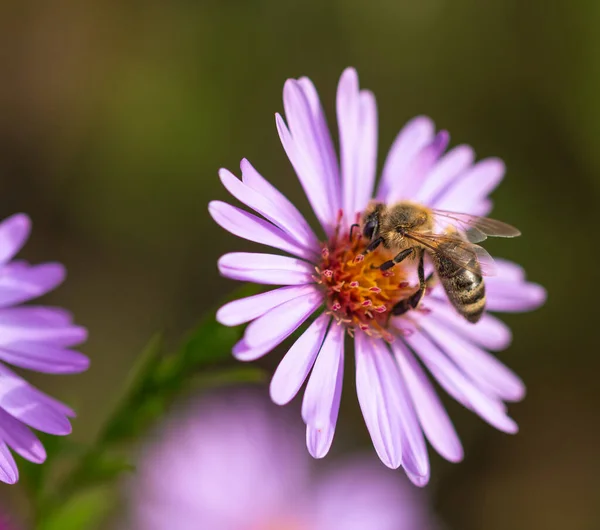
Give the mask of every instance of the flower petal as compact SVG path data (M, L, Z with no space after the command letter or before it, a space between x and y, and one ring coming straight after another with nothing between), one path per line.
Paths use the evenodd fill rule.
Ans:
M413 159L406 171L410 175L410 179L404 179L402 186L397 186L392 189L388 196L388 202L394 202L403 199L410 199L414 198L419 189L427 180L427 176L431 169L437 161L448 145L449 139L449 135L447 131L439 131L431 142L421 149Z
M333 439L339 410L343 378L344 348L344 338L345 330L343 326L333 325L329 330L318 355L305 392L302 407L302 417L307 426L307 446L310 453L314 458L322 458L328 453Z
M343 207L347 223L355 223L356 214L365 208L372 194L375 177L377 154L377 111L375 99L372 93L368 91L359 91L358 75L355 69L347 68L343 73L339 81L336 99L340 141Z
M495 257L496 271L496 275L492 278L496 279L509 280L516 282L520 282L525 281L525 270L519 265L511 261L504 259Z
M34 266L20 266L17 268L8 268L0 271L0 307L5 307L24 302L43 295L52 290L62 283L66 274L65 268L61 264L55 263L46 263Z
M226 254L218 260L219 271L223 276L233 279L265 284L280 285L302 285L315 282L312 277L315 268L308 263L299 259L283 256L268 254L235 252Z
M32 431L22 423L0 408L0 439L6 442L8 446L23 458L31 462L38 463L43 463L46 459L46 452L42 444Z
M411 398L406 388L404 380L398 366L387 345L383 340L373 342L373 349L381 377L386 379L388 388L401 424L402 465L412 481L419 486L423 486L428 482L430 474L429 460L422 430L417 419Z
M421 325L438 344L449 345L444 349L448 355L465 374L480 388L489 395L494 395L505 401L519 401L525 396L525 387L521 379L491 354L479 348L445 326L430 319L424 319Z
M418 332L403 338L405 341L425 364L429 370L443 388L454 398L468 408L474 411L483 419L498 429L508 433L515 433L518 429L517 425L511 418L506 415L504 404L493 397L485 394L456 367L448 358L439 345L430 340L423 332ZM446 344L443 349L452 348L453 344Z
M394 469L400 466L402 462L402 427L397 407L396 394L391 380L392 374L398 375L397 367L393 363L390 352L386 351L386 355L380 355L380 351L375 351L374 345L375 341L363 333L357 333L355 339L356 375L356 386L359 403L376 451L383 463L387 466Z
M37 307L26 306L13 308L0 309L0 346L7 345L20 341L35 342L44 342L58 346L69 347L85 341L87 337L87 330L79 326L68 324L68 313L54 308Z
M437 452L449 461L456 462L461 461L464 455L461 443L450 419L433 386L412 353L402 341L397 341L392 344L392 348L404 379L406 383L421 426L428 439Z
M315 252L307 249L298 244L291 236L273 224L236 207L220 201L210 201L209 206L209 212L212 217L222 228L239 237L261 244L270 246L299 257L310 259L315 257Z
M537 284L529 282L518 282L502 280L496 277L489 277L486 282L487 307L489 311L512 312L518 312L529 311L538 308L545 302L547 295L546 290L541 286Z
M15 366L44 373L65 374L82 372L88 369L89 365L89 359L81 353L50 344L22 340L0 346L0 360L4 361Z
M274 308L252 322L247 326L244 336L247 345L251 347L257 347L274 341L281 342L290 335L311 315L312 315L323 302L323 294L312 289L309 293L286 302Z
M298 224L293 212L282 206L281 203L274 203L265 195L245 184L229 171L223 168L219 170L219 176L223 185L229 192L233 196L242 203L251 208L271 222L286 232L301 246L308 248L312 248L314 241L309 234L306 233L301 224Z
M435 321L448 326L470 341L484 348L496 351L504 350L511 343L512 335L510 328L499 319L487 313L484 314L478 323L474 325L458 314L454 308L449 304L448 300L435 295L426 299L426 306L433 311L428 317Z
M426 205L433 204L438 196L440 195L472 165L475 156L472 148L467 145L459 145L448 152L438 160L431 170L421 186L415 193L414 198L419 202Z
M236 326L253 320L263 315L267 312L283 303L316 290L314 285L304 285L302 286L292 286L284 287L233 301L226 304L217 311L216 318L219 323L228 326Z
M242 182L268 199L277 207L278 211L287 213L286 215L294 225L295 229L302 235L301 240L307 248L319 248L319 242L313 231L304 217L289 199L263 177L258 172L247 159L241 159Z
M389 152L383 168L381 182L377 194L377 199L384 202L389 202L389 194L401 188L411 177L408 170L415 156L433 139L435 131L434 123L430 118L423 116L418 116L407 123L397 136Z
M0 223L0 264L6 263L12 259L23 246L28 238L31 230L31 220L26 214L20 213L9 217Z
M257 347L252 347L248 345L244 338L243 338L234 345L232 352L233 356L238 360L244 362L248 362L253 361L265 355L278 346L279 342L275 341L263 344Z
M324 313L313 322L288 351L277 368L271 380L270 391L271 398L276 404L281 405L287 404L295 397L308 375L322 346L326 331L331 320L330 316Z
M276 115L276 123L282 144L315 213L326 233L330 235L335 227L337 213L340 207L339 194L339 179L337 161L331 157L332 151L328 147L331 143L329 131L316 122L311 105L302 85L296 80L288 79L284 86L283 97L285 113L289 129L279 114Z
M64 435L71 433L71 426L63 408L56 406L57 402L36 389L0 363L0 407L16 419L31 427L49 434Z
M6 443L0 440L0 481L9 484L14 484L18 481L19 477L18 469L15 461Z
M505 168L504 164L499 158L487 158L479 162L473 166L453 185L447 188L445 192L430 205L434 208L465 213L473 213L479 206L496 187L500 182L504 176Z

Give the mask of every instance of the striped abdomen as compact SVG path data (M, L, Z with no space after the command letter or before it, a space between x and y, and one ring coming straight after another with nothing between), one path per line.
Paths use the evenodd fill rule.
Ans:
M442 255L438 254L431 257L436 266L437 274L447 294L450 301L457 311L470 322L475 323L479 321L485 309L485 286L481 275L461 267ZM474 270L480 271L479 263L475 257L469 262L469 267Z

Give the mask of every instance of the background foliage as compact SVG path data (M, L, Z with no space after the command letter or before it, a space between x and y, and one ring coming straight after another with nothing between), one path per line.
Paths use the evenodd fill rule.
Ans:
M600 526L597 448L600 444L597 341L594 332L597 283L593 275L596 216L600 191L600 32L600 4L592 0L554 1L396 0L288 0L187 0L131 2L58 0L45 3L5 2L0 9L1 72L0 95L0 215L26 210L34 219L34 234L23 255L33 261L56 259L69 265L69 281L46 300L72 309L92 335L85 349L94 362L89 373L72 377L33 376L34 383L76 406L79 413L71 443L85 447L97 436L142 349L156 330L165 329L165 351L174 351L183 333L235 286L217 275L215 261L227 249L251 248L215 227L206 212L208 200L227 197L215 174L221 165L234 170L243 155L308 212L307 204L276 136L273 113L282 110L281 91L284 79L308 74L318 86L332 124L336 83L344 66L356 65L363 86L375 91L380 111L380 163L401 124L416 114L427 113L452 134L452 143L472 143L480 157L497 154L507 162L508 176L495 195L495 215L520 227L524 235L510 244L490 242L489 249L524 264L530 277L549 288L549 304L532 315L506 317L515 334L514 345L499 356L522 375L530 389L526 401L510 407L522 430L516 437L503 436L454 404L448 405L466 447L467 459L459 466L435 460L431 494L450 527L463 530L552 529L586 530ZM335 453L369 445L352 391L345 394ZM0 494L25 513L24 484L16 488L0 487ZM279 356L273 355L262 364L270 369Z

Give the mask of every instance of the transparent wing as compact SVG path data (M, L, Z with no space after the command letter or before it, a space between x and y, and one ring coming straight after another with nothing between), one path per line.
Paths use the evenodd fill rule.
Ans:
M452 235L428 233L407 232L405 236L422 245L433 253L444 257L461 267L472 272L485 276L492 276L496 274L496 267L493 259L484 248L469 241L464 240L457 234Z
M470 243L477 243L485 240L488 236L497 237L516 237L521 234L518 229L506 223L489 218L442 210L433 210L433 215L442 232L451 227L460 232Z

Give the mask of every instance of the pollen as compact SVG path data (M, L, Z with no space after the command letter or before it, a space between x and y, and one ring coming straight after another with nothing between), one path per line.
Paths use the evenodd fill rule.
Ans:
M381 247L368 254L362 254L369 242L355 230L353 235L349 232L342 235L338 232L322 247L320 264L316 267L316 280L322 287L326 295L327 309L340 325L344 325L351 336L358 329L372 336L391 342L400 330L390 325L391 310L398 302L409 297L418 288L415 281L414 266L408 260L385 271L381 271L379 265L394 257L393 252Z

